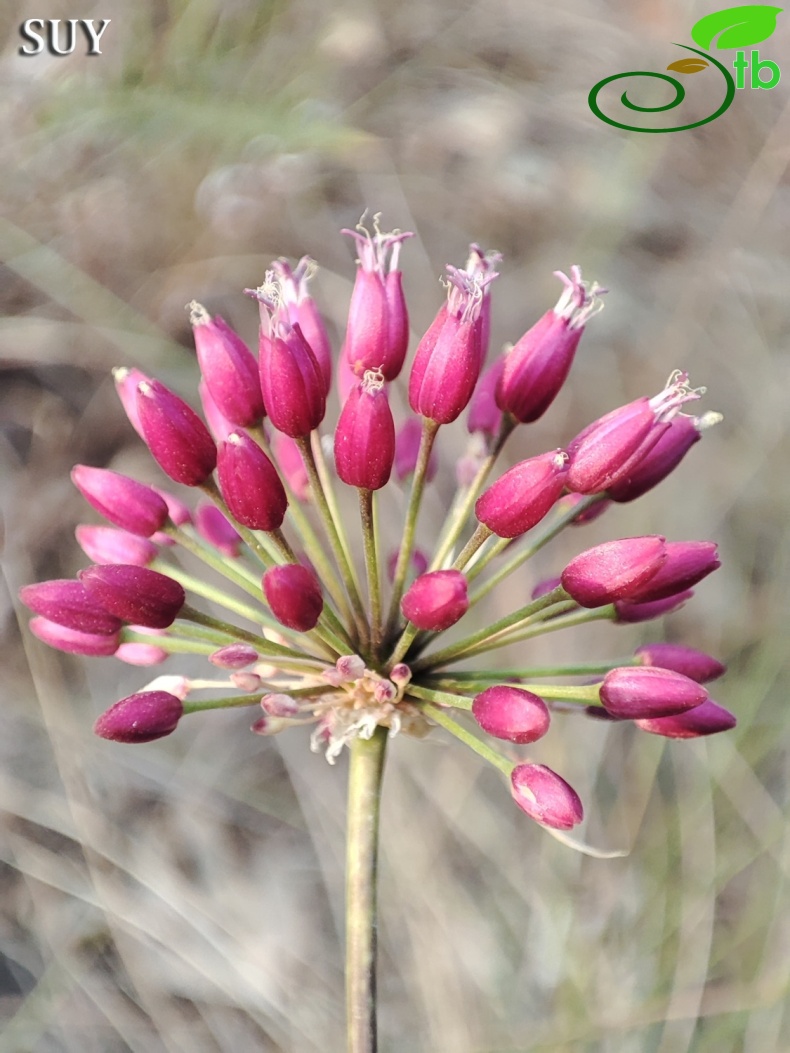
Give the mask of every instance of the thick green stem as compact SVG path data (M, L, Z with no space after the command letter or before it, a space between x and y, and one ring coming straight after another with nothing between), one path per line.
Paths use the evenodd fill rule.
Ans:
M346 886L346 971L347 1045L348 1053L375 1053L377 1045L376 1001L377 886L378 838L381 788L388 730L378 726L369 741L358 737L350 745L350 765L348 789Z

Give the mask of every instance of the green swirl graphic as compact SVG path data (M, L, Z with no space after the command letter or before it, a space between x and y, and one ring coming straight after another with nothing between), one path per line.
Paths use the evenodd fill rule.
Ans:
M716 66L724 76L727 88L724 100L718 109L711 115L698 121L680 126L667 128L648 128L631 126L615 120L605 115L598 105L597 99L600 91L609 83L625 78L638 76L654 78L668 82L675 90L675 98L667 104L650 107L639 106L628 99L627 92L623 92L621 99L622 104L631 110L648 113L657 113L672 109L681 104L685 97L685 89L680 82L668 74L649 71L636 71L620 73L608 77L595 84L588 95L588 103L595 116L606 123L624 130L654 134L674 132L696 128L712 121L722 115L729 107L735 97L735 84L732 76L722 63L709 54L686 45L674 44L708 60Z

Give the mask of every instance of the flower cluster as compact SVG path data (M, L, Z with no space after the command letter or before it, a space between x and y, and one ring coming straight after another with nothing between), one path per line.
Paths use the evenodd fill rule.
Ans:
M579 797L559 774L518 754L546 735L556 714L573 712L633 723L645 731L673 738L697 737L733 727L735 718L709 697L705 684L725 671L714 658L684 645L649 643L624 660L552 668L486 669L471 660L507 645L587 621L641 622L675 611L719 562L711 541L670 541L660 535L616 539L581 552L554 580L536 583L531 600L492 623L473 611L496 586L569 524L584 523L615 503L633 500L667 477L718 414L695 417L683 411L704 393L677 371L657 395L638 399L587 425L563 447L524 459L496 476L496 461L519 426L541 418L566 380L586 324L601 309L603 289L585 283L577 266L557 275L564 287L559 302L487 367L492 289L501 257L472 246L465 268L447 266L445 301L414 351L408 377L409 418L395 425L389 391L406 364L410 327L398 262L407 233L385 233L349 230L359 256L343 349L336 364L323 320L307 288L315 264L278 260L252 295L261 311L258 357L225 322L194 301L189 307L202 379L199 390L206 423L178 394L135 369L115 370L116 387L126 414L167 477L201 494L194 508L172 493L102 468L77 465L71 477L83 496L111 525L81 525L76 539L93 564L72 580L48 581L21 589L35 636L64 651L153 667L175 654L203 654L214 669L211 679L166 674L111 707L96 721L96 734L121 742L146 742L173 733L185 714L214 708L255 706L260 714L252 729L263 736L304 724L331 762L354 737L370 738L378 727L423 736L439 724L506 774L516 803L541 825L568 830L583 818ZM457 466L457 494L431 554L416 546L421 498L434 473L437 433L466 410L470 441ZM379 517L392 517L399 502L387 500L387 485L409 491L397 551L381 551ZM357 491L361 524L355 532L338 512L338 484ZM333 378L339 390L340 415L333 429L333 460L322 432ZM471 628L444 641L439 637L466 617ZM208 576L187 570L190 558L206 565Z

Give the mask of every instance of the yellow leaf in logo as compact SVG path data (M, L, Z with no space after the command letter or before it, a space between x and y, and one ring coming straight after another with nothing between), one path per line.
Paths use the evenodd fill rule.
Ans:
M689 57L677 60L666 67L669 70L685 74L690 74L700 72L710 64L701 58L695 58Z

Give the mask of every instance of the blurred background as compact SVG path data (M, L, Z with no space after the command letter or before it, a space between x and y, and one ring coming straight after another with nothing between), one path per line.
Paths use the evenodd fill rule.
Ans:
M258 312L240 290L260 283L270 259L311 254L322 267L312 287L339 344L354 271L351 243L338 235L368 208L382 212L382 226L416 231L402 256L415 340L440 305L443 265L463 262L471 240L505 254L494 292L494 348L515 340L559 295L552 271L576 263L610 289L605 310L588 328L567 387L541 422L519 432L506 451L511 461L563 444L593 418L632 398L656 392L676 366L709 389L704 404L726 416L660 488L559 539L485 611L488 619L513 609L535 578L557 572L573 553L611 537L660 532L672 539L714 538L724 564L667 623L580 630L493 657L505 665L626 655L644 640L670 639L710 651L730 665L714 696L738 715L738 729L710 740L668 742L628 727L560 717L529 757L559 769L585 800L584 841L623 858L593 859L561 845L517 811L500 779L438 730L425 741L395 739L386 778L382 844L380 972L382 1050L429 1052L779 1053L790 1048L787 794L788 334L790 327L790 108L785 80L771 91L741 90L725 115L696 130L663 136L621 132L594 118L586 103L591 85L617 71L663 68L712 4L614 0L401 0L399 4L306 0L5 1L1 12L0 492L3 538L0 812L0 1053L209 1053L252 1050L304 1053L343 1050L342 899L345 758L331 769L297 730L278 740L251 736L249 711L195 716L167 740L134 749L94 739L90 725L108 704L147 683L148 671L51 652L30 638L15 595L23 582L74 575L85 562L72 534L78 521L97 522L67 478L74 462L112 467L153 483L162 479L120 409L108 371L121 363L155 374L195 402L197 373L184 304L197 297L254 342ZM25 18L110 18L100 55L19 56ZM467 444L462 423L440 433L441 476L423 510L421 537L434 538L455 488L454 463ZM790 23L781 19L762 57L790 56ZM201 668L188 658L171 660L173 672Z

